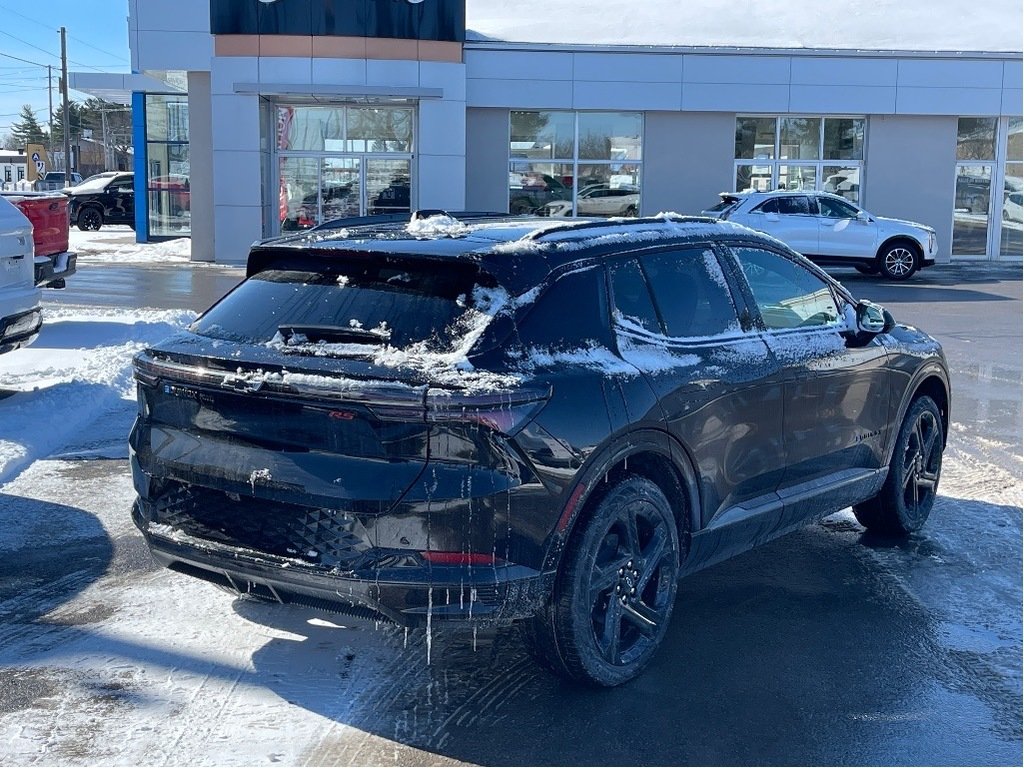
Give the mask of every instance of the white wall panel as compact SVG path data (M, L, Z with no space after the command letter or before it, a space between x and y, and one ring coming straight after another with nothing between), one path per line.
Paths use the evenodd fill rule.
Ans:
M212 94L211 99L212 122L213 126L212 137L214 152L221 149L251 151L260 151L260 141L259 98L254 95L234 95Z
M431 100L421 100L419 107L419 128L417 146L417 153L422 154L455 155L464 158L466 150L466 102Z
M741 56L702 54L686 54L683 61L683 83L779 84L790 82L790 56Z
M789 86L766 84L717 84L683 83L682 106L684 110L707 111L756 112L785 112L789 110Z
M466 168L464 155L431 155L421 154L418 158L418 173L413 177L417 179L418 194L413 204L418 208L438 208L451 211L465 210Z
M898 86L980 88L1002 88L1003 74L1002 61L962 60L903 59L899 61Z
M515 51L474 51L470 50L465 53L467 77L476 78L543 80L570 80L573 76L573 54L557 52Z
M189 31L210 34L210 0L143 0L139 2L132 1L130 8L131 17L137 29L163 32L168 31Z
M1000 114L1002 90L998 88L938 87L901 87L897 89L896 111L900 114L917 115L939 115L986 116Z
M277 84L296 84L309 85L312 81L312 59L296 57L263 57L258 58L259 79L260 83Z
M414 87L419 85L419 66L417 61L385 60L367 60L367 85L385 85L405 87Z
M136 47L137 57L137 70L209 70L213 53L212 36L207 33L174 31L163 32L139 30Z
M217 204L215 208L215 238L218 263L244 264L247 258L250 246L254 241L263 238L262 209L259 205L249 206L233 206Z
M654 83L680 83L682 78L682 55L676 54L659 55L653 54L631 54L575 53L573 74L576 81L586 80L591 81Z
M896 87L841 85L795 85L790 86L790 111L797 113L863 114L893 114L896 106Z
M213 181L214 199L218 205L243 206L261 206L261 153L257 151L241 151L218 149L213 152Z
M792 61L792 84L839 86L895 86L897 81L897 63L895 59L815 57L793 56Z
M681 88L679 83L670 83L650 82L646 83L594 82L576 80L573 89L573 108L580 109L638 110L679 110L681 106Z
M466 65L455 63L420 61L419 66L419 86L427 88L443 88L444 98L459 101L466 101Z
M567 109L571 108L573 95L572 82L568 80L513 80L491 79L467 79L467 102L469 106L480 107L540 108Z
M313 58L311 75L313 84L367 85L366 59L333 59Z
M234 94L234 83L250 83L257 82L259 77L258 57L214 57L211 66L211 93L216 94Z

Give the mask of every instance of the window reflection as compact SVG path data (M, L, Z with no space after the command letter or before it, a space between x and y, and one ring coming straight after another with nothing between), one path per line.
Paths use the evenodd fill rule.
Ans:
M1022 238L1022 193L1024 189L1024 152L1022 152L1022 118L1012 118L1009 122L1007 137L1006 154L1007 161L1004 170L1003 198L1000 214L1001 218L1000 241L1000 255L1011 257L1020 258L1024 249Z
M984 256L987 252L989 209L992 169L991 165L959 165L956 170L953 237L953 253L957 255L970 256Z

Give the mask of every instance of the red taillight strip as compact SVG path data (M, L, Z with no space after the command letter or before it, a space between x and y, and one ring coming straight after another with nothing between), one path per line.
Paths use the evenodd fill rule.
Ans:
M585 484L580 483L573 491L557 524L556 529L559 532L564 531L571 519L586 489Z

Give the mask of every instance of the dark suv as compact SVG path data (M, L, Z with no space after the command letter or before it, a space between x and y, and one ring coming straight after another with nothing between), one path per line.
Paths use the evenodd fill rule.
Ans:
M637 675L665 636L679 578L850 505L867 528L904 535L922 526L935 500L949 418L949 377L940 344L872 304L858 301L825 273L777 241L735 224L670 216L612 221L432 216L407 222L344 221L255 245L249 255L248 278L183 332L135 357L140 412L129 441L137 500L133 517L160 563L242 594L429 627L443 621L521 622L529 646L553 668L574 679L615 686Z
M103 224L135 225L135 207L134 174L129 172L112 175L97 175L65 191L70 199L69 208L70 221L84 231L100 229Z

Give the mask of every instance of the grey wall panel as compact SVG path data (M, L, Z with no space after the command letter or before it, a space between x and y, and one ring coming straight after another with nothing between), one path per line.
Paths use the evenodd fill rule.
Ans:
M466 108L466 192L465 205L468 210L489 211L508 211L509 109Z
M735 114L722 112L683 113L674 112L647 112L645 119L643 149L643 169L641 203L641 214L650 215L664 210L694 215L717 201L719 192L731 190L735 136Z
M209 72L189 72L188 77L188 100L190 120L190 144L191 170L189 179L191 219L191 260L211 262L215 260L214 237L213 139L212 134L211 77Z
M939 262L949 262L951 255L952 229L952 213L954 206L954 174L958 118L946 116L873 116L869 118L864 175L862 182L862 203L871 213L916 221L933 227L937 230Z

